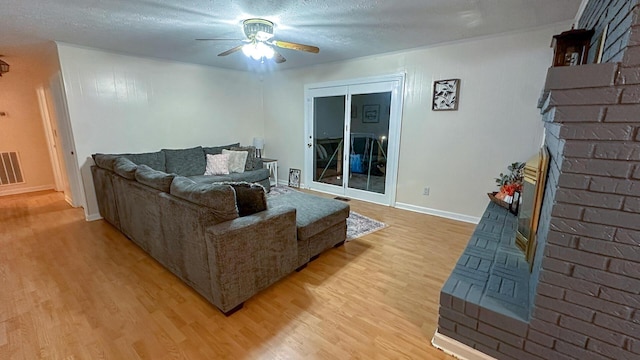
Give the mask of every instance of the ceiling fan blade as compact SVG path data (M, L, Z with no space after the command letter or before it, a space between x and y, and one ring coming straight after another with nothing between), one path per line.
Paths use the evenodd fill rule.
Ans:
M286 60L280 53L274 50L274 61L279 64L285 62Z
M244 45L239 45L235 47L223 52L219 54L217 55L219 56L226 56L230 54L234 53L241 50Z
M313 53L317 53L319 52L319 48L314 46L307 45L290 42L275 40L271 43L278 47L282 48L295 50L308 52Z

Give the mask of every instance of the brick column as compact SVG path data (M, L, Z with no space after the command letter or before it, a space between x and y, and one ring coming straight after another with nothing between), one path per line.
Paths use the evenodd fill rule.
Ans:
M546 123L546 141L553 158L543 212L547 212L541 220L539 235L547 238L538 249L537 276L539 281L535 290L534 307L525 349L546 358L615 359L640 359L640 28L637 6L626 18L635 25L628 27L628 46L621 53L622 62L550 69L547 84L548 96L543 110ZM630 2L615 2L621 6Z

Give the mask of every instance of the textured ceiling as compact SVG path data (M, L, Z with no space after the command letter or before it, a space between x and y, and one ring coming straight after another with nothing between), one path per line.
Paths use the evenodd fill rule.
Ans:
M324 0L268 0L259 2L243 0L4 0L2 6L0 25L0 52L7 58L25 56L46 42L53 40L127 54L241 70L258 69L262 67L284 69L342 60L517 30L537 27L572 20L577 12L581 0ZM237 41L195 41L196 38L242 38L241 20L252 17L263 17L276 23L275 39L319 46L319 55L283 49L279 51L288 61L278 65L268 64L260 65L244 57L241 51L223 58L216 55L241 43Z

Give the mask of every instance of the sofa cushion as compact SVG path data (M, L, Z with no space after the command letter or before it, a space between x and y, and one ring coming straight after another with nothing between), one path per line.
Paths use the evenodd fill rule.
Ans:
M264 187L258 184L252 184L245 182L239 182L237 183L227 183L235 189L236 197L236 203L240 217L250 215L267 209L266 194Z
M257 168L257 159L255 155L256 151L255 147L253 146L248 146L244 147L233 147L229 150L236 151L245 151L247 152L247 156L245 164L245 171L253 170Z
M243 173L231 173L228 175L231 180L236 182L241 181L252 183L260 182L265 179L269 178L269 169L257 169L259 170L246 171Z
M166 159L166 172L173 173L184 176L200 175L204 174L206 167L206 161L204 152L202 146L197 146L197 147L185 149L163 149Z
M192 180L182 176L176 176L173 180L170 189L170 194L193 203L210 208L215 215L218 221L227 221L238 217L238 211L236 204L235 192L230 185L210 184L205 184L197 183Z
M296 221L298 240L306 239L311 237L346 219L349 215L349 205L341 201L316 196L296 191L292 191L278 196L268 198L268 207L284 206L288 206L296 208Z
M122 156L120 156L115 159L114 164L114 172L119 175L127 179L135 180L135 174L137 167L137 165L127 158Z
M171 184L176 174L168 174L164 172L152 169L152 168L146 165L142 164L137 166L135 173L135 179L139 182L143 184L151 187L157 190L165 192L169 192Z
M241 180L235 180L231 178L230 174L226 175L201 175L189 176L188 178L197 183L201 183L205 184L225 182L243 181Z
M157 151L159 152L140 153L124 154L120 155L127 158L133 162L138 165L144 164L156 170L164 172L166 170L165 165L165 154L161 151Z
M114 169L114 163L118 155L97 153L92 155L95 164L99 167L108 170L113 171Z
M225 149L229 150L233 147L237 147L240 146L240 143L233 143L233 144L211 147L203 147L203 150L205 154L209 154L213 155L217 154L221 154L223 149Z

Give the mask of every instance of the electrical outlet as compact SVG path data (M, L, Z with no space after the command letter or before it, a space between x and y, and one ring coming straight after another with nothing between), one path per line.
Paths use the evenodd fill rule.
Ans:
M423 195L428 196L430 192L430 188L429 187L425 187L423 191Z

